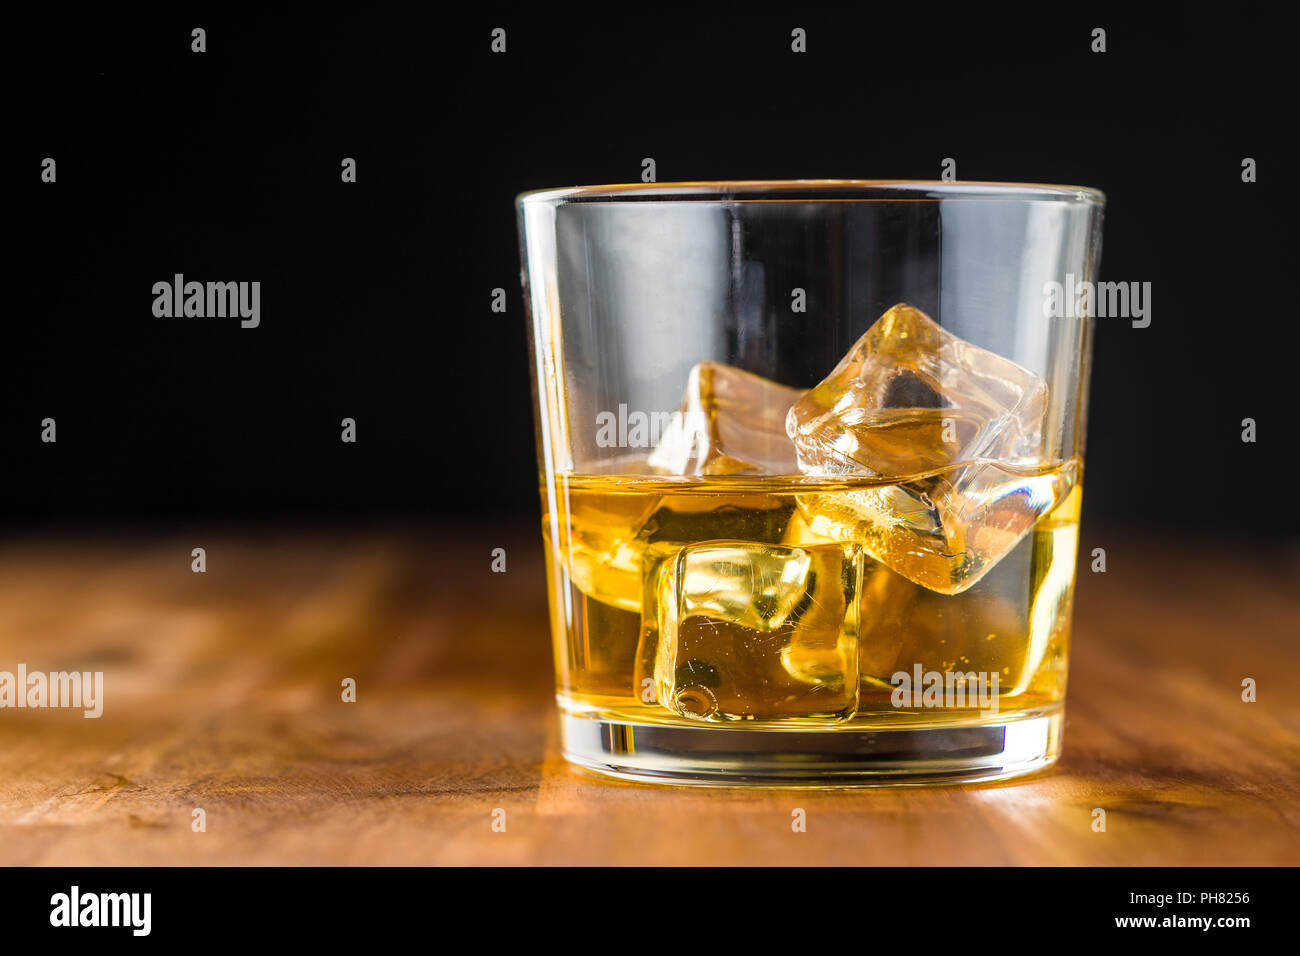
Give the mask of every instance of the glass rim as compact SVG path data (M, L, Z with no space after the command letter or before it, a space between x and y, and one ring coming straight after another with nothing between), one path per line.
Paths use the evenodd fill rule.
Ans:
M545 188L522 192L515 197L516 206L592 202L622 203L658 201L737 203L762 202L868 202L997 201L1052 201L1090 203L1103 206L1107 199L1101 190L1085 186L992 181L876 180L849 179L798 179L794 180L730 180L634 183Z

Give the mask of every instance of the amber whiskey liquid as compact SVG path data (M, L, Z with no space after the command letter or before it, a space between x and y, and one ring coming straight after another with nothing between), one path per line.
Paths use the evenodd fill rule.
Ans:
M827 732L1000 724L1057 711L1064 697L1080 498L1077 462L1024 475L1025 494L1054 494L1052 505L992 567L980 567L963 558L959 542L926 542L904 528L852 520L865 496L888 496L908 482L767 477L755 478L560 477L542 492L549 506L544 525L560 709L568 716L643 725Z

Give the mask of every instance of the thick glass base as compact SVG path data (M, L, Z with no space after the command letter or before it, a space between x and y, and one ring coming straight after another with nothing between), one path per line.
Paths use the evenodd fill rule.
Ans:
M1039 715L1018 717L1001 724L955 725L900 729L868 729L849 726L825 730L743 729L732 726L676 726L629 722L599 717L560 715L564 757L579 767L597 774L642 782L707 786L768 786L800 788L910 786L992 781L1025 775L1050 766L1059 757L1063 708Z

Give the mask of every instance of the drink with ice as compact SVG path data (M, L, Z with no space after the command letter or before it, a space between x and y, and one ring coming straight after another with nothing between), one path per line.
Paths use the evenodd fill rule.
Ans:
M807 785L973 780L1022 774L1048 765L1059 755L1077 551L1090 319L1046 319L1034 291L1064 273L1094 274L1100 225L1100 194L1071 187L834 182L594 187L522 197L521 219L534 347L541 491L562 745L568 759L590 770L641 779ZM920 295L884 299L886 288ZM791 288L810 314L791 308Z

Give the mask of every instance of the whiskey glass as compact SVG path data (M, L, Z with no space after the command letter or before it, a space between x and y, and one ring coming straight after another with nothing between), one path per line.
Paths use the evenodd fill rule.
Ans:
M1087 289L1098 268L1104 196L1089 188L1008 183L803 180L631 184L524 192L516 201L531 342L542 522L562 746L566 759L585 770L627 779L708 785L853 786L977 781L1023 775L1051 765L1060 753L1077 548L1092 327Z

